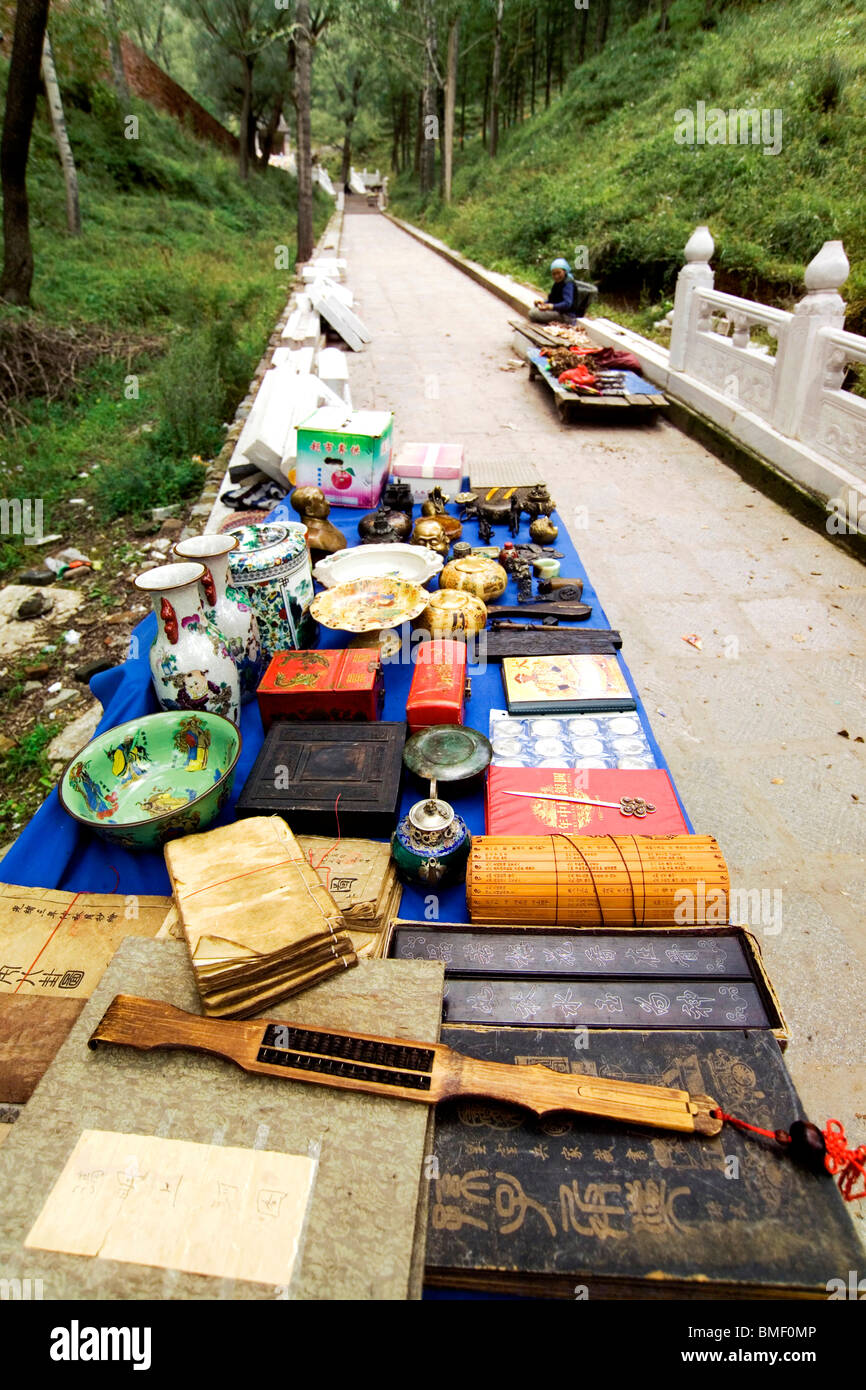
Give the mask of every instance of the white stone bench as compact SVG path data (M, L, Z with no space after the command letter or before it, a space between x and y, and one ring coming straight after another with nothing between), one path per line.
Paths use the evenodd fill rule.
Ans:
M352 350L359 351L364 344L371 341L371 336L360 318L330 290L325 288L321 282L314 282L310 288L310 295L315 311L330 324Z
M320 350L317 361L317 374L320 380L332 390L345 404L351 410L352 406L348 375L348 361L346 353L336 347L328 347Z

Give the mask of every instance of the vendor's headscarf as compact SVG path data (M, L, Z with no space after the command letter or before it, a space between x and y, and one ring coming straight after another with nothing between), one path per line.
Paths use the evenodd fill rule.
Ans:
M553 260L550 267L551 272L558 269L564 270L570 279L572 276L571 268L568 262L563 258L558 258Z

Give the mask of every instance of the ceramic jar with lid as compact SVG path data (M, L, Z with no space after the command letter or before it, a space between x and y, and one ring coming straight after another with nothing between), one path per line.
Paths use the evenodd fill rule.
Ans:
M201 583L205 618L220 631L239 672L242 703L247 703L254 698L265 667L259 636L257 619L251 608L228 582L228 557L239 545L238 536L207 533L197 536L190 536L174 545L174 554L181 559L201 561L207 568Z
M430 596L430 601L421 615L414 622L415 627L429 631L433 637L451 637L466 639L481 631L486 626L487 612L485 604L475 596L466 592L452 589L440 590Z
M507 586L508 576L504 568L494 561L483 557L470 555L466 557L453 560L444 567L439 577L439 589L456 589L472 594L486 603L498 598L503 594Z
M240 683L239 672L221 632L207 618L203 610L201 585L208 574L206 566L199 562L188 561L159 566L136 577L134 587L150 596L157 621L157 634L151 647L149 660L156 698L163 710L211 711L238 723L240 710Z
M269 661L277 651L315 648L317 628L308 611L314 592L310 557L306 542L306 528L303 524L280 521L239 527L231 533L238 537L239 545L230 555L229 564L232 585L238 595L255 612L264 656Z

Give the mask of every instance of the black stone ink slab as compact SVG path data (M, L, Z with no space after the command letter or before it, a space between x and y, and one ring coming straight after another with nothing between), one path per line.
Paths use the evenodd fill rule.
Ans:
M477 640L478 648L483 650L487 661L500 661L507 656L530 656L586 654L614 654L622 645L621 634L615 630L593 629L582 631L576 628L562 627L546 627L539 623L530 630L520 631L488 627ZM491 617L495 619L496 607L492 605L489 610Z
M787 1028L753 936L742 928L707 929L540 931L515 928L474 929L463 924L399 923L393 932L389 952L395 959L440 960L446 967L445 1020L450 1024L543 1027L577 1027L713 1029L769 1028L783 1046L788 1040Z
M768 1141L753 1139L728 1126L714 1139L560 1115L529 1119L527 1112L492 1102L466 1099L439 1106L436 1113L434 1177L431 1183L426 1280L429 1285L565 1298L717 1299L724 1298L827 1298L827 1281L862 1265L862 1250L834 1180L796 1165ZM560 1072L608 1076L710 1094L723 1109L767 1129L786 1128L804 1113L776 1041L767 1030L681 1032L484 1029L445 1026L441 1040L457 1050L483 1060L523 1065L540 1062Z
M320 723L281 721L272 724L237 802L237 816L277 814L284 817L295 833L337 834L337 814L342 835L389 836L397 822L406 724L393 722L347 723L336 722Z

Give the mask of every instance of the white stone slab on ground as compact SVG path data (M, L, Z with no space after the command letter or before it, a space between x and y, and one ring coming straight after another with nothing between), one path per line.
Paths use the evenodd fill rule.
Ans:
M311 297L315 309L340 335L351 349L359 352L363 345L370 342L370 334L358 316L330 292L325 290L315 282L311 287Z

